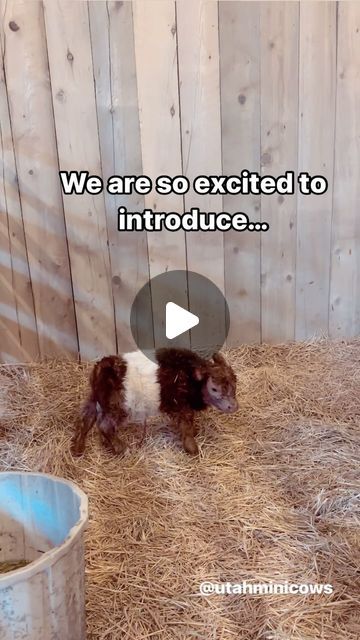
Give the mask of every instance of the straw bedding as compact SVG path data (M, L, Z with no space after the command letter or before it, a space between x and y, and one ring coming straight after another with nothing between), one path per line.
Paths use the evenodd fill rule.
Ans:
M96 431L90 436L84 458L73 459L69 450L73 418L86 388L89 366L66 361L52 361L33 364L26 368L6 365L0 366L0 469L43 470L74 480L87 492L90 502L90 524L87 534L87 604L88 638L92 640L132 639L281 640L360 639L359 593L360 489L359 455L360 391L360 341L338 344L322 340L304 344L247 346L228 352L238 377L239 413L230 417L211 411L200 418L200 459L189 457L182 451L177 434L161 420L154 423L140 447L141 433L135 428L125 430L129 448L124 458L116 458L100 447ZM335 591L328 595L227 595L199 596L199 584L206 579L221 582L259 582L330 583Z

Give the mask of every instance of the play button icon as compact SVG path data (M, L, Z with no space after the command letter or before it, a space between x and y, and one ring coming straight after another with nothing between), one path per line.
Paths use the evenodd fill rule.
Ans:
M195 315L173 302L166 303L166 337L171 340L199 324L199 317Z
M225 297L219 288L207 278L197 273L183 270L174 270L162 273L152 278L139 290L132 304L130 319L132 335L137 346L146 356L155 361L155 350L163 347L174 348L188 348L208 357L221 348L225 342L229 328L229 310Z

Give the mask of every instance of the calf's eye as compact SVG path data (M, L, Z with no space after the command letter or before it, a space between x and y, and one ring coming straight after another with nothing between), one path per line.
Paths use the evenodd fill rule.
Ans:
M218 390L214 387L213 387L210 389L214 392L215 392Z

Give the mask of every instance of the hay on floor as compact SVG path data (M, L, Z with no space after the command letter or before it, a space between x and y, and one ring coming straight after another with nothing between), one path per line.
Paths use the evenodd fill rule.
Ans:
M89 640L191 639L242 640L358 640L360 636L359 603L359 506L360 341L336 344L324 340L303 344L272 346L247 346L228 352L237 373L240 411L230 417L212 411L202 416L199 438L200 459L190 458L182 451L177 434L161 420L153 424L140 448L141 433L135 428L125 430L129 448L124 458L114 457L100 446L96 431L90 438L83 459L73 459L69 450L73 419L86 388L89 367L71 362L48 361L26 367L0 366L0 469L41 470L74 480L87 492L90 502L90 525L86 537L87 612ZM204 598L199 595L199 584L206 579L221 582L260 582L329 583L335 591L327 595L221 595Z

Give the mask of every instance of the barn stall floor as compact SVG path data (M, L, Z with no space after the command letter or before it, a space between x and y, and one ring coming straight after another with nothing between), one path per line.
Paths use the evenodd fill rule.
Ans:
M152 426L143 445L139 448L140 432L130 428L125 432L130 448L124 458L117 458L100 448L96 432L90 437L84 458L74 460L69 451L73 416L86 387L88 367L69 362L54 361L32 365L27 369L6 365L0 367L0 388L3 401L0 435L0 469L41 470L75 480L87 493L90 500L90 524L87 535L87 603L88 639L93 640L141 639L272 640L358 639L360 635L359 604L359 541L360 341L334 343L323 340L305 344L243 347L228 353L238 375L239 414L226 417L212 411L200 419L200 459L189 458L181 449L177 434L160 422ZM198 595L199 585L204 579L219 582L260 582L329 583L335 588L332 595L218 595L205 598Z

